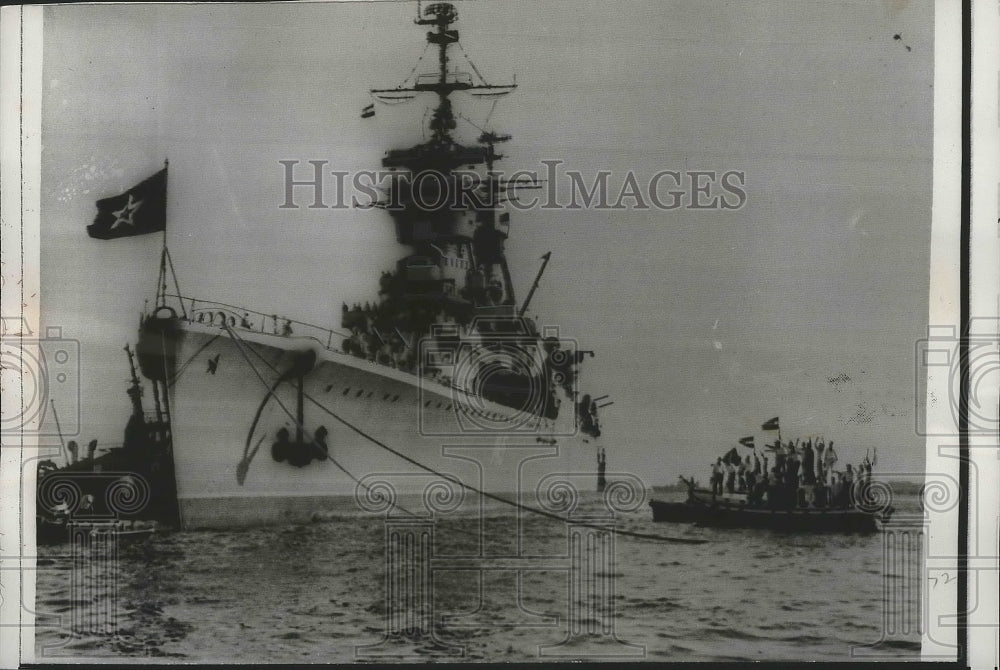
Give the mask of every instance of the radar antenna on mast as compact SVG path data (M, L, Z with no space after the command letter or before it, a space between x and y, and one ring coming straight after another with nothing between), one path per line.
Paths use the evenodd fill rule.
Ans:
M421 93L436 93L440 99L429 124L436 140L450 140L450 131L455 128L455 118L449 97L454 91L463 91L478 97L500 97L508 94L516 88L516 81L506 85L492 85L485 80L459 43L460 48L478 80L474 80L471 74L454 70L449 71L449 46L459 42L459 32L449 27L458 19L458 12L452 4L445 2L432 3L425 8L418 1L418 15L414 22L418 25L434 26L436 30L427 31L426 38L429 45L435 45L438 50L438 67L435 73L416 74L412 85L407 86L409 78L396 88L386 89L371 89L370 94L379 102L390 104L409 101Z

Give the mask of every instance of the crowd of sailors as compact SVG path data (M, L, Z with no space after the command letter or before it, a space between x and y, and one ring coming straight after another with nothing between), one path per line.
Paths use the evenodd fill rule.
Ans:
M874 462L866 454L865 459L855 467L848 463L843 471L835 468L838 458L832 442L808 439L803 443L799 440L784 442L777 440L774 445L766 445L774 461L766 454L762 457L755 451L741 457L735 448L712 463L711 488L713 495L740 493L746 494L748 505L782 508L811 506L821 508L845 508L851 505L851 491L869 485Z
M402 334L397 327L386 327L380 328L376 325L385 311L377 304L373 305L367 302L362 306L356 302L349 310L345 303L342 308L342 327L348 329L349 335L341 342L344 352L360 358L385 365L408 372L415 373L417 364L417 352L415 347L409 345L402 335L406 334L411 342L416 339L415 334L408 330ZM413 321L428 325L434 321L437 315L428 309L421 311L415 308L409 315Z

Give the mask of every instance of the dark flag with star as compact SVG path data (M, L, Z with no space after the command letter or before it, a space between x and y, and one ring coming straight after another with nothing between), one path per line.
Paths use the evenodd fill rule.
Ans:
M97 201L98 213L92 224L86 228L90 237L104 240L146 234L165 230L166 222L166 195L167 169L165 168L122 194Z

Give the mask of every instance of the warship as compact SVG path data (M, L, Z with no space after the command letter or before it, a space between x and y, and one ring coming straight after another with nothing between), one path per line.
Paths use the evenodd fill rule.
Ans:
M479 127L472 141L457 137L459 99L498 99L516 90L516 84L490 85L466 56L471 72L460 71L452 52L459 43L456 8L447 2L418 7L415 24L426 27L427 48L438 55L432 72L417 71L397 88L371 89L372 102L361 115L371 118L375 105L424 100L431 106L424 142L386 152L381 164L393 178L374 209L411 253L383 272L368 304L342 304L339 327L327 328L261 310L182 295L165 237L155 300L143 313L136 350L139 366L169 427L180 522L185 529L303 521L345 500L371 493L371 482L384 475L399 494L420 493L430 477L444 475L476 491L532 491L549 474L605 471L599 410L609 402L582 389L578 372L590 353L526 316L528 307L549 260L547 253L524 301L518 301L504 249L512 228L507 205L513 189L529 185L503 179L493 166L504 157L497 149L512 136ZM474 195L457 203L444 192Z

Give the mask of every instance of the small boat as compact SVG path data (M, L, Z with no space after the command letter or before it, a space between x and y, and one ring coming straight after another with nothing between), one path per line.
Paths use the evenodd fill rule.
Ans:
M49 546L67 543L70 539L70 524L67 516L47 515L36 515L36 544ZM146 539L159 531L161 527L155 522L118 522L111 531L118 543L134 541ZM99 529L108 530L108 523L95 523L77 522L75 527L85 529L89 526L95 530Z
M749 504L745 494L737 493L717 495L710 490L695 487L692 481L684 480L688 485L688 499L683 502L669 502L653 499L649 503L653 513L653 521L692 523L703 526L726 528L743 528L801 532L832 532L869 533L879 531L880 524L887 523L892 513L892 507L883 512L869 512L853 507L818 507L807 505L788 507L777 507Z
M131 400L132 413L126 424L122 445L97 456L97 440L91 442L84 457L79 457L76 441L71 441L63 448L66 461L61 467L49 459L38 462L37 469L36 510L36 542L41 545L61 544L70 540L70 525L108 529L112 523L115 537L120 541L143 539L156 531L179 526L170 427L158 404L156 414L146 414L142 404L143 389L138 378L132 351L126 344L125 350L130 362L131 380L127 393Z

